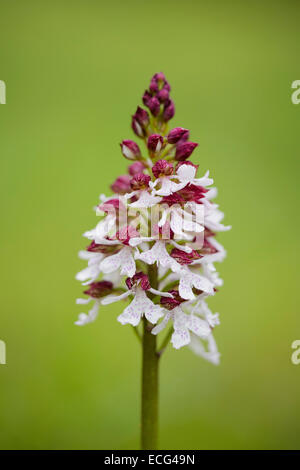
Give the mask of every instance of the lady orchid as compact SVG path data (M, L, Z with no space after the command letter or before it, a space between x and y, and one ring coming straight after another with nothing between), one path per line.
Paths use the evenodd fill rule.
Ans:
M144 142L145 149L132 140L123 140L120 145L123 156L131 162L126 175L121 175L110 185L114 194L108 198L102 194L95 213L102 218L94 228L83 235L90 241L85 251L80 251L80 257L88 261L88 266L77 274L76 278L86 286L84 293L88 298L76 300L78 304L94 303L89 313L81 313L75 323L80 326L95 321L99 311L112 302L129 302L118 317L119 323L132 325L143 346L142 407L142 447L150 449L156 447L157 427L158 361L169 340L175 349L187 346L198 355L214 364L219 364L219 353L213 335L214 328L219 324L219 316L211 312L206 302L222 284L214 264L223 260L226 254L222 245L216 241L217 232L231 229L222 224L223 214L212 200L218 194L208 173L198 176L199 165L188 160L199 144L189 141L189 131L181 126L169 130L169 123L175 112L175 106L170 97L170 86L163 73L157 73L153 77L141 100L148 110L138 107L132 118L131 127L137 138ZM157 335L167 328L170 329L157 348Z

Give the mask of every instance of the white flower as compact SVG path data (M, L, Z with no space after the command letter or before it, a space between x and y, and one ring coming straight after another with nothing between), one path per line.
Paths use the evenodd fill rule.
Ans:
M220 222L222 221L224 217L224 213L219 210L217 204L213 204L206 199L204 197L203 203L205 207L204 216L205 226L213 232L226 231L231 229L231 226L225 226Z
M171 269L171 270L175 272L180 271L181 267L174 258L170 256L166 249L166 245L165 241L159 240L155 242L152 248L139 254L136 254L136 258L150 265L155 263L159 264L163 267L167 267Z
M109 214L105 216L103 220L99 222L95 228L91 230L84 233L84 236L89 239L95 241L95 243L102 243L105 238L113 234L114 234L116 226L116 215L114 214Z
M86 285L96 280L99 275L101 271L100 264L104 256L102 253L96 253L84 251L80 251L78 256L82 259L88 260L88 267L76 274L76 279L80 281L85 285Z
M220 361L220 354L217 347L216 343L212 334L211 334L204 340L200 339L196 336L192 334L191 339L189 346L192 351L197 355L203 358L216 365L218 365Z
M159 219L158 226L160 227L164 226L167 221L168 217L170 218L170 227L174 233L177 239L187 239L187 234L183 232L200 233L204 231L204 224L198 223L201 217L196 217L196 221L193 214L181 208L180 204L176 204L165 209L160 220Z
M76 325L81 326L85 325L89 323L94 322L98 315L99 307L100 303L98 299L96 299L93 306L89 312L87 313L89 314L81 313L79 314L78 319L75 323ZM84 304L88 303L91 299L86 300L84 299L77 299L77 304Z
M170 195L176 190L175 185L170 179L170 178L171 177L166 175L156 179L154 182L150 182L150 187L152 190L152 194L155 195L162 196L166 196ZM159 184L161 185L160 189L156 190L155 188Z
M209 178L209 170L205 173L204 177L200 178L195 178L197 170L196 166L187 164L183 164L179 166L176 172L177 178L179 179L180 183L173 185L173 189L178 191L178 190L182 189L189 184L192 184L197 186L201 186L205 187L213 184L213 179Z
M195 296L192 289L195 288L202 291L207 294L212 295L214 294L214 284L206 277L199 274L194 273L186 266L184 266L179 273L180 277L179 286L179 294L182 298L187 300L191 300L195 298Z
M151 194L146 190L137 190L130 193L127 193L125 196L126 199L129 199L134 196L136 196L139 198L135 202L128 204L129 207L138 208L148 208L152 207L160 202L162 198Z
M124 325L129 323L134 326L138 325L143 315L147 318L147 320L153 324L157 323L158 319L162 317L164 311L159 305L155 305L147 296L146 292L140 286L136 286L131 290L119 296L113 297L109 296L102 300L102 304L104 305L124 299L133 293L134 298L130 304L126 307L122 314L118 316L118 321ZM158 291L149 289L149 290L162 295ZM170 293L165 295L170 297Z
M161 323L152 329L152 334L156 335L165 328L170 320L174 321L173 322L174 332L172 335L171 341L175 349L178 349L184 346L189 344L191 340L191 336L190 332L201 338L206 338L211 334L211 330L207 322L194 315L184 313L181 307L177 307L172 310L167 312L164 318Z
M136 271L136 265L132 253L132 248L128 246L124 246L118 253L114 254L103 259L100 265L100 270L104 273L111 273L115 271L120 268L120 275L126 275L132 278Z
M194 306L188 305L188 309L189 309L191 314L196 314L200 316L205 317L204 318L210 326L212 328L220 324L219 315L218 313L213 314L209 308L204 300L198 300Z

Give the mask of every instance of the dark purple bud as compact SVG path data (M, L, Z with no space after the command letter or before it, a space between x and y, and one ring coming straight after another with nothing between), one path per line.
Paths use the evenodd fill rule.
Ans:
M139 146L133 141L131 140L123 140L121 144L120 145L122 153L124 157L130 160L134 160L141 157L141 154Z
M172 100L168 100L165 105L163 113L163 117L164 121L168 121L173 118L173 117L175 113L175 108L174 103Z
M131 190L130 181L131 179L129 175L120 175L111 186L112 191L118 194L125 194Z
M170 255L181 265L186 265L190 264L195 260L199 259L201 257L198 253L198 252L194 250L193 249L191 253L186 253L186 252L177 248L175 248L171 251Z
M166 102L169 98L169 93L167 89L165 88L164 88L158 92L156 96L157 96L158 100L162 103Z
M133 176L137 174L142 173L145 168L144 164L140 161L136 161L128 167L128 171L131 176Z
M167 137L168 143L172 144L176 144L179 141L186 137L186 135L189 135L189 131L187 129L179 127L172 129L169 133Z
M113 212L116 210L124 210L125 208L124 204L120 200L120 199L115 198L106 201L103 203L97 206L99 210L100 210L107 213L112 212ZM123 175L126 176L128 175Z
M161 135L157 134L153 134L151 135L150 135L147 142L147 146L150 151L154 153L156 153L160 152L161 149L163 144L163 138Z
M91 243L86 249L88 252L96 253L111 254L116 253L119 251L120 247L118 247L118 245L98 244L93 241Z
M132 190L141 190L146 189L149 187L149 183L151 179L152 178L148 175L141 173L140 173L136 175L131 179L130 183Z
M149 116L147 111L142 108L138 106L136 111L135 115L134 115L136 119L137 119L141 126L147 126L149 123Z
M151 112L154 116L157 116L159 114L160 110L160 104L159 100L155 97L152 97L148 102L148 106Z
M173 174L173 165L169 162L165 160L158 160L152 168L153 175L157 178L159 178L165 176L169 176Z
M150 83L150 84L149 88L150 92L155 93L159 91L158 86L157 80L153 77Z
M169 82L165 80L164 87L163 88L167 90L169 93L171 90L171 88L169 83L167 83Z
M165 76L161 71L160 73L156 73L153 77L152 80L154 80L164 82L166 81Z
M144 137L146 134L145 130L147 127L149 123L149 116L146 110L142 109L143 108L138 107L136 112L132 117L132 128L136 135L140 137Z
M178 290L170 290L169 293L173 295L173 298L163 297L161 297L160 302L161 305L165 308L169 310L172 310L177 307L183 302L185 301L185 300L181 298L178 292Z
M147 289L148 291L151 287L148 276L142 272L138 272L131 278L127 278L125 282L129 290L131 289L135 286L140 285L141 288L146 291Z
M94 282L89 285L89 289L83 292L93 298L100 298L105 296L111 293L113 288L113 284L109 281L97 281L99 282Z
M189 142L183 142L178 145L176 149L175 160L179 161L183 161L187 159L198 145L197 143Z
M146 90L144 94L142 99L144 104L144 105L148 107L148 105L149 101L152 97L151 93L150 93Z

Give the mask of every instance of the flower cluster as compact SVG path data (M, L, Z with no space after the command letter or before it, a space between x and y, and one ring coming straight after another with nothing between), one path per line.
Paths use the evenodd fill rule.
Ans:
M207 306L206 299L215 294L222 282L213 263L223 261L226 251L216 240L216 233L231 228L222 224L223 214L212 200L218 194L208 171L201 177L197 176L198 166L188 160L198 144L190 141L188 129L177 127L169 130L169 122L175 112L175 106L170 97L170 86L163 73L154 74L142 100L148 110L138 107L132 118L132 128L137 137L144 142L146 151L142 151L137 143L131 140L123 140L120 145L123 156L132 161L128 168L128 173L117 178L111 186L114 195L107 198L101 194L96 213L102 218L94 229L83 234L90 242L86 249L80 252L80 257L88 261L88 266L77 274L76 278L88 287L84 292L88 298L76 300L78 304L94 303L88 314L81 313L76 324L83 325L95 320L100 306L122 300L131 300L117 319L121 323L137 326L144 317L149 323L152 334L156 335L169 325L172 329L171 342L176 349L187 345L197 354L216 364L219 362L219 354L212 332L219 323L218 313L213 314Z

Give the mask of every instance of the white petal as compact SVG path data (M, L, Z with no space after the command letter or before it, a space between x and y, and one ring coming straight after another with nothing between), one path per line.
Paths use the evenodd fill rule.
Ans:
M180 166L176 172L180 180L189 182L193 180L195 177L196 173L196 169L194 166L190 165L182 164L184 165L180 165Z
M121 266L121 274L125 274L131 278L135 274L136 268L134 259L132 255L132 249L126 245L121 251L116 254L107 257L101 262L100 267L101 271L105 273L110 273L120 268Z
M161 183L161 187L160 189L155 191L155 195L156 194L160 196L167 196L172 194L173 192L172 186L173 184L169 178L168 177L164 177L160 179Z
M144 207L148 208L153 206L157 204L161 201L162 198L161 197L153 196L147 191L142 191L138 200L131 204L130 203L130 207Z
M218 351L217 346L212 334L209 336L205 342L207 342L207 350L204 346L202 340L196 336L192 334L191 337L191 341L189 345L190 349L197 355L202 357L212 363L216 365L218 365L220 361L220 355Z
M149 291L155 295L159 295L160 296L169 298L173 298L173 295L167 292L160 291L152 288L150 288Z
M168 310L164 317L162 321L151 330L151 333L155 335L159 334L167 325L169 321L172 317L172 315Z
M211 334L211 330L208 324L205 320L200 319L200 318L193 315L189 315L188 322L188 329L198 336L202 338L206 338L207 337Z
M76 299L76 304L87 304L92 300L90 296L88 299L84 299L80 298Z
M83 313L79 314L78 320L75 323L75 324L80 326L93 322L97 318L99 309L99 304L96 300L92 308L89 312L88 314Z
M126 292L125 292L118 296L108 296L102 299L101 302L102 305L106 305L126 299L128 296L132 294L132 291L130 290Z

